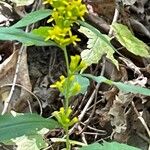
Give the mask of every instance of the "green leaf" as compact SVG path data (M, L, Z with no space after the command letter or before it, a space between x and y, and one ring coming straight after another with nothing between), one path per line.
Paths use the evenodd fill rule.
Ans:
M82 147L80 150L139 150L141 149L137 148L124 144L122 144L115 142L110 142L112 143L107 142L103 142L102 144L95 143L87 146Z
M56 43L53 43L55 42L48 40L49 41L44 41L46 40L42 37L36 35L32 33L27 33L19 29L11 28L1 27L0 30L0 40L11 40L11 41L15 40L20 42L28 46L34 45L39 46L45 46L56 45Z
M42 129L39 131L38 131L34 134L26 136L27 135L25 135L18 137L8 140L7 140L4 142L2 142L6 145L16 145L17 147L17 149L15 150L37 150L46 148L48 145L47 141L48 142L44 137L45 137L45 133L46 135L49 131L49 129L45 128L44 128Z
M17 139L12 139L12 140L15 144L17 147L17 149L15 150L39 150L47 147L49 145L45 142L47 141L44 141L44 137L40 136L42 135L36 134L35 135L29 136L24 136L26 135L19 137L15 138ZM12 145L14 145L13 143Z
M88 49L82 51L81 54L82 59L89 65L91 65L93 63L99 63L97 62L101 59L102 55L106 53L108 58L112 60L112 61L117 67L118 69L118 63L114 57L113 55L114 51L114 47L112 46L110 42L110 38L106 35L101 34L98 30L93 27L94 29L91 30L92 27L89 27L91 28L81 26L79 30L82 33L87 36L89 40L88 39L87 47Z
M96 76L89 74L82 74L82 76L89 78L90 78L95 81L99 83L105 82L106 83L112 80L109 80L103 76ZM112 83L113 82L109 83L112 84Z
M127 93L129 92L137 94L138 93L144 95L150 96L150 89L141 87L140 86L136 86L131 84L129 84L118 82L113 82L114 86L115 85L121 90Z
M45 18L51 15L51 10L49 9L43 9L39 10L32 12L28 14L23 18L15 24L12 26L10 27L13 28L18 28L26 26L36 22Z
M44 39L49 36L48 30L52 29L51 28L51 27L46 26L42 26L37 29L32 30L32 33L37 35L43 37Z
M87 146L83 146L83 147L79 149L81 150L102 150L102 145L101 145L98 143L93 143L95 144L91 144ZM104 149L103 148L103 150L104 150Z
M125 47L126 47L126 49L136 55L137 55L144 57L148 57L150 56L148 52L149 50L150 52L150 48L143 42L134 36L127 27L127 26L117 23L113 23L112 26L113 29L115 33L115 36L121 44Z
M15 117L10 114L5 114L7 115L0 116L0 142L1 142L14 138L19 137L24 135L28 135L27 136L35 134L37 131L43 128L53 129L56 128L60 127L58 123L52 119L47 119L43 118L36 114L30 114L18 115Z
M116 82L109 80L106 78L102 76L94 76L90 74L81 74L84 76L90 78L99 83L103 82L110 85L114 85L118 87L118 89L119 89L127 93L131 93L129 92L137 94L138 93L144 95L150 96L150 89L141 87L139 86L134 85L130 84L128 84L120 82Z
M114 45L110 45L112 44L103 36L104 35L100 33L99 30L96 29L96 28L84 21L78 20L77 23L78 23L84 27L88 28L89 29L93 32L104 41L111 47L113 47L111 48L115 51L117 50L112 46Z
M80 93L84 94L87 90L87 88L89 85L89 79L80 75L80 74L76 75L75 76L75 82L78 82L80 84L81 90L80 88Z

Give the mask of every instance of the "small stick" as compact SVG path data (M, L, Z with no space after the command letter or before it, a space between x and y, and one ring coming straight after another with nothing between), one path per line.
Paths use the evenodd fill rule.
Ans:
M15 90L15 86L17 79L19 71L20 64L21 58L23 51L27 50L26 49L26 46L21 46L18 56L18 60L17 61L15 73L12 85L10 92L5 102L4 103L4 107L2 112L1 115L4 115L6 113L11 99L14 91Z
M82 141L86 144L87 144L86 137L85 139L85 134L83 133L81 133L83 129L82 129L80 125L78 125L78 129L81 134L82 138Z
M117 4L116 6L114 15L112 23L117 22L119 15L119 5ZM112 37L113 33L113 30L111 26L108 34L109 37Z
M87 128L88 128L94 131L101 133L101 135L104 135L108 133L106 131L97 129L92 127L88 125L87 124ZM83 124L85 127L86 124L82 122L80 123Z
M33 96L34 96L37 101L38 101L40 108L40 116L41 116L43 112L42 107L42 105L38 97L32 92L25 87L19 84L16 84L14 85L22 88ZM1 88L9 86L12 86L12 84L6 84L1 86L0 87Z
M145 141L150 144L150 139L144 135L138 132L136 132L137 135Z
M139 121L140 120L144 127L147 132L147 133L150 139L150 131L144 119L141 114L140 114L135 106L134 102L132 100L132 106L135 112L138 117Z

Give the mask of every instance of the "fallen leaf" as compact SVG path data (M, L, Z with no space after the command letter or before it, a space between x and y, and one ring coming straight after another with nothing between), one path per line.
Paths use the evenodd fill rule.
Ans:
M30 5L35 1L33 0L9 0L12 2L16 4L16 6L22 6L26 5L26 6Z
M18 56L18 51L16 51L11 55L1 64L0 65L0 96L2 97L2 101L0 103L1 103L6 100L9 94L14 77L16 67ZM8 110L9 111L13 108L16 112L28 111L28 104L27 100L29 100L32 104L32 99L30 94L26 91L23 89L19 88L15 86L15 90L14 90ZM21 58L19 70L16 83L19 84L24 87L30 91L31 91L31 87L30 80L28 72L27 59L26 51L25 51ZM0 111L2 111L1 109Z

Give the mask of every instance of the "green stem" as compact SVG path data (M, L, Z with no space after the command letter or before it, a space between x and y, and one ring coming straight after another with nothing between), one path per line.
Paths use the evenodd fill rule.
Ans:
M69 76L69 60L66 48L65 46L64 48L62 48L64 52L66 64L67 70L67 76Z
M66 63L67 71L67 77L69 77L69 60L67 52L66 47L61 48L63 49ZM69 102L68 93L68 79L67 82L66 89L65 102L65 111L67 111L69 106Z
M66 150L70 150L71 148L70 142L69 139L69 132L68 127L65 132L66 132Z
M70 74L69 73L69 60L66 48L65 46L64 48L61 49L63 49L65 58L67 70L67 76L68 78ZM69 107L69 103L68 90L68 81L67 79L66 89L65 104L65 109L66 113ZM71 149L71 147L69 139L69 131L68 126L65 130L66 134L66 149L69 150Z

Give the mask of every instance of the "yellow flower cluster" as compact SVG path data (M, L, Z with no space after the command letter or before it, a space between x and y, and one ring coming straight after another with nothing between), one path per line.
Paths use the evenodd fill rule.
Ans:
M49 18L48 22L54 21L55 23L55 25L48 31L49 35L46 39L46 40L51 39L55 41L58 44L63 47L68 45L72 43L76 44L75 43L80 40L76 35L72 35L71 28L71 27L75 21L76 22L78 19L79 18L83 19L83 16L87 10L85 5L84 4L83 5L81 0L44 0L45 5L46 3L50 4L53 8L52 14L50 20Z
M78 118L76 117L75 117L71 120L70 121L70 116L72 112L72 109L70 107L66 110L65 111L64 107L61 107L59 111L55 111L51 114L56 117L59 123L66 129L74 124L78 122Z
M79 84L75 78L75 75L73 75L77 73L81 70L83 70L87 67L86 63L83 62L85 61L81 61L80 63L80 56L78 55L74 55L76 56L71 56L71 60L69 68L69 75L68 77L64 77L62 74L60 77L60 81L56 81L55 83L50 86L50 87L54 88L58 88L61 93L66 97L70 97L75 95L79 93L81 89L80 82Z
M70 74L74 74L80 71L81 70L83 70L87 68L87 64L82 60L80 63L81 56L80 58L80 55L74 55L76 56L71 56L71 60L69 68Z
M81 88L79 83L75 81L75 77L76 76L72 75L68 77L64 77L63 75L61 76L60 77L60 81L58 81L51 85L50 87L54 88L58 88L61 93L66 97L70 98L70 97L75 95L79 93Z

